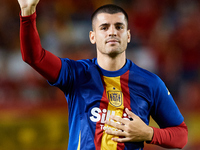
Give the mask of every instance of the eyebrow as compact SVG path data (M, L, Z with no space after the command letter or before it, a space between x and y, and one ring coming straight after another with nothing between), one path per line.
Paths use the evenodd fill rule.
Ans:
M110 24L108 23L102 23L104 24L100 24L99 27L106 26Z
M121 25L125 26L125 24L121 22L117 22L113 25ZM104 23L100 25L99 26L99 27L106 26L110 25L110 23Z

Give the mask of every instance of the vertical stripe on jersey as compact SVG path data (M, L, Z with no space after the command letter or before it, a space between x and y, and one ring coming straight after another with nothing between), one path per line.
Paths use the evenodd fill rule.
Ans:
M129 79L129 71L126 72L126 73L122 75L120 80L121 84L122 91L124 99L124 108L129 108L127 109L131 110L130 103L130 96L128 83Z
M128 108L130 110L131 110L130 103L130 96L128 83L129 79L129 71L126 72L126 73L122 75L120 79L122 91L123 94L124 108ZM125 147L125 144L123 143L118 143L118 150L119 148L120 147ZM128 118L127 114L125 113L125 109L124 109L123 118Z
M81 132L80 130L79 136L79 140L77 150L80 150L80 146L81 138Z
M105 84L105 88L108 100L109 100L109 103L107 108L107 112L112 112L113 115L117 116L122 117L124 108L123 99L123 95L121 87L120 76L116 77L105 77L105 76L103 77ZM111 140L111 139L113 136L114 135L109 135L104 132L106 131L103 131L103 133L101 145L101 150L109 150L107 149L117 150L117 142ZM104 128L110 128L112 130L116 130L116 129L112 127L105 124ZM108 120L108 117L107 118Z
M94 142L96 149L97 150L101 150L101 143L103 132L102 133L104 122L104 120L102 120L102 117L101 118L96 124L96 128ZM103 82L104 87L104 91L101 99L100 106L99 105L100 110L105 111L108 105L108 100L106 95L105 86ZM101 114L100 112L101 116L103 116L103 115L102 111Z

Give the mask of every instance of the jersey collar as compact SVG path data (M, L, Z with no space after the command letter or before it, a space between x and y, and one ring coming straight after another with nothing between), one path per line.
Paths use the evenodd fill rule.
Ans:
M103 76L114 77L121 76L122 75L129 70L131 62L129 59L126 59L126 62L124 66L120 69L116 71L109 71L104 69L99 66L97 62L97 58L94 58L93 60L94 62L100 70Z

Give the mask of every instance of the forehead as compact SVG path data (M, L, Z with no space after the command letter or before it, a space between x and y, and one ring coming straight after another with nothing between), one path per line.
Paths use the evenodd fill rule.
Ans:
M121 12L112 14L106 13L100 13L97 15L95 21L94 19L94 24L95 26L99 26L99 25L107 23L110 24L115 24L116 22L120 23L119 22L124 24L127 25L127 23L125 17L123 13L122 14Z

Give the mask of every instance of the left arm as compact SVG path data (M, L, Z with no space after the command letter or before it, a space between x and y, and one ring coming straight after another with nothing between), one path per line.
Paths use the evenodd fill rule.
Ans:
M188 130L186 125L185 122L183 122L179 125L174 127L169 127L162 129L157 128L153 127L152 128L154 129L154 133L152 141L149 143L152 144L159 145L166 148L178 148L182 149L187 143L188 139Z
M116 128L119 129L118 131L106 130L106 133L113 135L121 137L119 138L114 138L111 140L118 142L138 142L145 141L149 143L158 145L163 147L170 148L182 148L186 145L188 132L186 124L184 122L179 125L180 126L169 127L161 129L153 127L151 127L147 125L136 115L127 109L126 108L126 113L133 119L132 121L126 120L116 116L110 116L110 119L112 119L120 123L116 123L112 121L106 121L106 125L107 124Z

